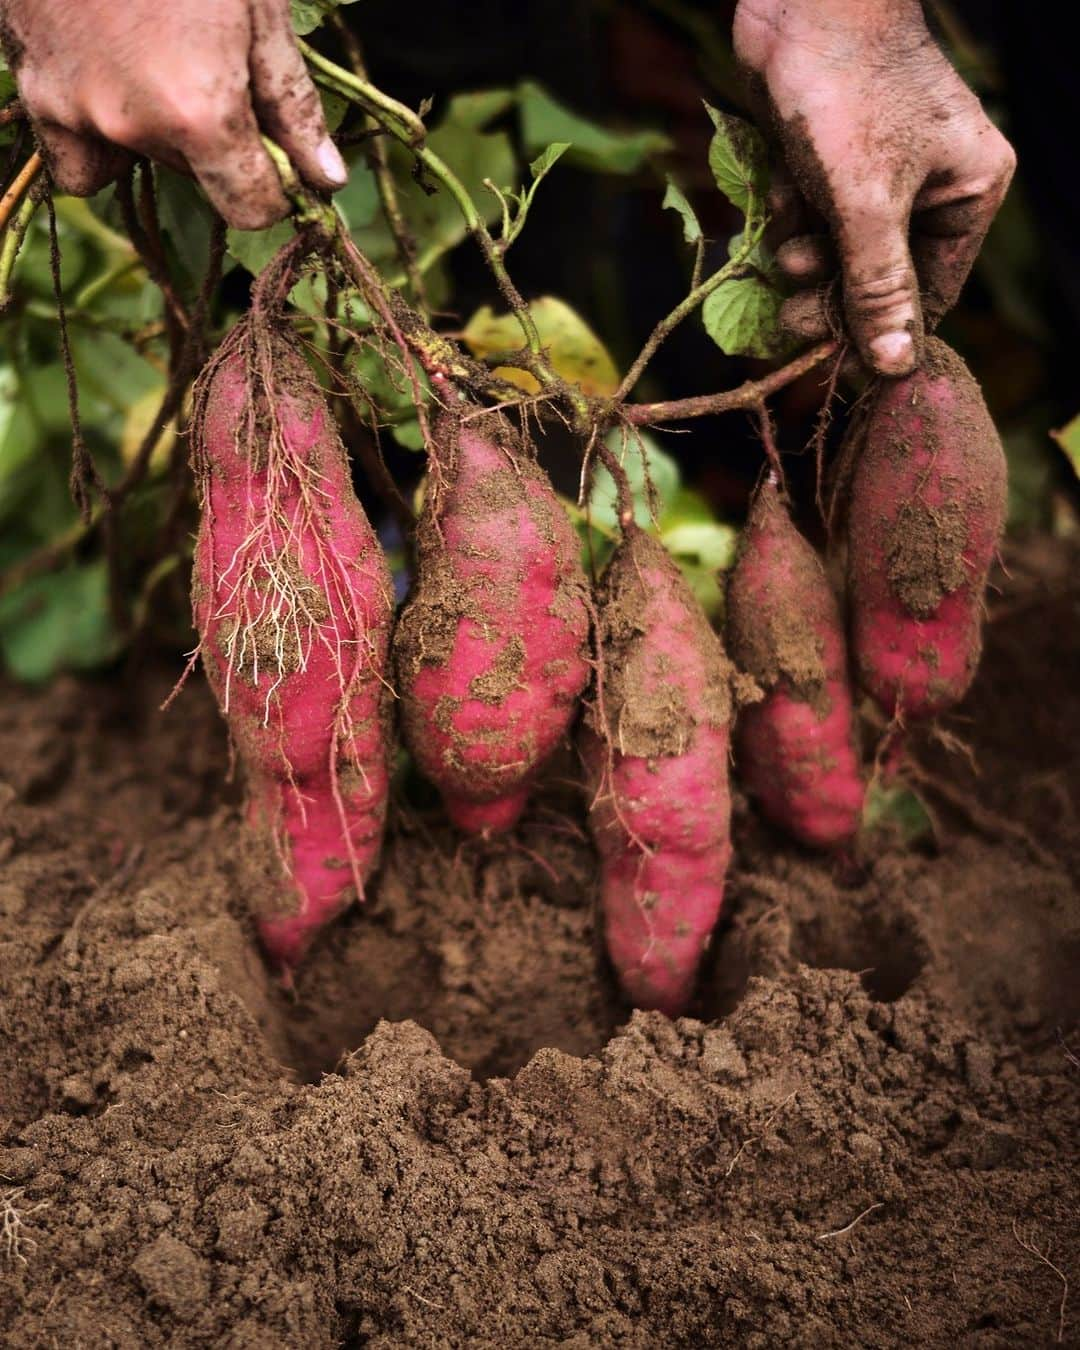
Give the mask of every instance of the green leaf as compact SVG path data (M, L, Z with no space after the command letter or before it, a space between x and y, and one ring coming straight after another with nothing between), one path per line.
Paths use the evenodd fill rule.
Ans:
M258 275L278 250L293 237L295 233L290 221L281 221L264 230L248 231L231 228L227 231L226 244L228 253L254 276Z
M555 142L550 145L536 158L530 164L530 172L533 178L534 182L538 182L571 147L569 142Z
M453 122L460 126L476 130L483 130L490 122L510 108L516 100L515 91L508 89L491 89L457 94L449 100L445 114L441 120L445 122Z
M768 154L764 139L750 123L720 111L706 102L705 106L716 128L709 150L709 165L719 189L732 203L749 217L756 217L761 213L769 185Z
M661 538L667 549L678 558L694 558L701 567L713 571L726 571L733 565L738 543L738 531L733 527L718 521L678 522L666 525L661 521Z
M322 106L325 121L329 132L333 133L339 128L350 106L347 100L335 92L319 86L317 90Z
M706 298L702 306L702 316L706 331L727 355L746 355L765 358L775 355L782 349L783 343L779 328L779 311L784 297L758 276L727 280Z
M750 248L743 260L744 265L753 268L776 289L783 290L785 283L784 277L776 263L774 255L760 238ZM728 255L730 259L742 253L746 242L746 234L745 230L732 236L728 243Z
M651 482L657 507L657 515L661 520L667 506L676 496L680 488L680 472L675 460L659 447L654 438L646 433L625 436L617 426L606 435L605 442L621 462L628 478L635 502L635 521L643 528L652 528L653 522L646 479ZM615 531L618 523L615 484L606 468L599 464L594 472L589 514L600 530Z
M515 181L515 157L509 137L503 132L483 132L465 124L446 120L428 136L428 145L455 170L489 224L500 215L499 204L484 187L484 178L503 185ZM467 227L455 200L440 186L431 195L412 177L413 157L399 145L390 146L390 161L399 189L399 202L409 229L418 246L418 260L424 272L467 237ZM359 248L385 273L398 271L396 243L380 213L369 224L350 231Z
M81 413L85 416L93 411L91 400L97 399L102 407L123 415L149 392L160 388L161 376L159 371L116 334L101 332L90 334L83 332L71 336L71 347L78 378ZM69 426L66 393L62 408L61 428L66 432Z
M363 160L354 160L349 166L349 180L334 196L334 202L351 230L369 225L375 217L379 204L378 190L374 174Z
M677 519L678 497L692 495L683 489L660 522L660 539L676 562L699 602L711 620L718 618L723 613L724 591L721 576L733 564L738 544L738 531L731 526L715 520L681 521Z
M411 418L392 427L391 433L395 441L403 447L412 451L421 451L425 449L425 443L419 421L415 418Z
M1080 478L1080 414L1078 414L1063 427L1057 430L1052 430L1050 434L1064 452L1076 476Z
M11 367L2 367L0 371L0 521L5 521L10 511L19 505L26 485L25 468L32 465L39 451L41 438L38 425L28 404L21 396L18 379Z
M662 203L662 208L676 210L682 218L684 239L687 244L695 245L701 241L703 236L701 227L694 209L682 191L669 175L667 182L667 188Z
M392 424L396 438L399 429L410 421L416 422L413 385L406 372L396 365L388 366L381 348L369 342L350 346L346 359L346 371L365 400L372 405L378 422ZM417 369L422 395L426 399L430 392L426 376ZM361 415L365 416L365 410L361 407Z
M290 9L293 29L299 36L304 36L312 32L322 24L328 15L340 5L353 3L355 0L290 0Z
M863 812L862 827L864 832L886 831L898 837L903 844L911 845L934 836L934 821L922 799L912 788L899 784L885 786L875 780L869 786Z
M202 191L191 179L159 166L155 170L158 198L158 207L163 231L183 270L186 295L195 296L206 273L214 213Z
M116 657L122 644L110 621L107 597L107 568L104 559L83 566L70 566L61 571L33 578L17 590L0 599L0 654L12 676L27 682L43 682L62 669L93 669Z
M540 84L524 80L518 88L522 139L527 153L535 154L554 142L567 142L570 146L569 156L575 163L598 172L634 173L650 155L670 148L670 142L666 136L651 130L615 132L588 121L559 103Z

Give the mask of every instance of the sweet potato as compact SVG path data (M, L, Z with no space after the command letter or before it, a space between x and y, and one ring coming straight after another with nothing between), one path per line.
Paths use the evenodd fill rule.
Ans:
M588 678L589 597L575 534L547 479L521 438L501 414L466 408L443 414L434 427L428 497L418 531L418 578L395 631L393 650L405 741L422 772L439 788L453 823L469 833L510 829L523 810L534 775L567 733Z
M693 993L700 962L720 912L730 855L729 728L731 712L730 669L722 644L674 563L659 542L630 523L602 578L598 598L601 645L600 675L581 733L581 750L591 797L590 824L601 861L602 904L607 949L624 992L635 1005L676 1016L685 1010Z
M269 954L286 969L295 965L318 930L358 895L378 858L386 810L389 749L385 670L393 597L391 579L377 539L352 489L348 462L326 402L291 338L264 322L245 321L234 330L198 386L195 414L196 462L204 508L195 552L193 604L204 666L246 771L249 821L260 836L272 838L286 875L287 905L259 918L259 933Z
M953 706L969 688L980 658L984 592L989 568L999 543L1006 510L1006 466L1000 440L976 382L960 358L938 339L928 339L923 367L904 379L881 382L874 394L856 464L848 513L848 578L854 659L859 682L887 714L901 721L931 717Z
M741 709L735 732L736 764L740 778L767 818L802 842L815 847L833 847L852 837L859 825L865 792L854 745L854 719L844 634L839 610L818 555L795 527L771 477L758 488L727 590L727 644L737 666L752 676L765 698Z

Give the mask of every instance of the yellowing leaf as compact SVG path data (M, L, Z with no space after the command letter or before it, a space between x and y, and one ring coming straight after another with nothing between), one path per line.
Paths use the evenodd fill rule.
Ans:
M579 387L589 397L611 397L618 387L619 377L612 358L597 336L571 307L556 297L546 296L532 302L529 308L552 366L560 376ZM496 315L490 306L482 306L471 318L462 335L472 354L480 359L521 349L523 345L522 331L514 314ZM540 385L529 372L508 366L498 368L495 374L529 393L539 393Z
M144 438L149 431L160 406L165 390L164 382L160 387L151 388L142 394L130 405L125 416L120 442L120 452L125 464L130 465L134 460ZM166 466L176 437L175 418L166 424L151 455L149 469L151 475L162 472Z

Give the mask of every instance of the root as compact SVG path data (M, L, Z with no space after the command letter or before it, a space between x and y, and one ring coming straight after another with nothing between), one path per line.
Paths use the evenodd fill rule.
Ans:
M764 400L755 410L758 424L759 432L769 469L775 483L783 495L787 496L786 481L779 452L775 440L775 426Z
M1021 1248L1052 1271L1062 1283L1062 1292L1058 1310L1058 1317L1055 1340L1059 1344L1063 1344L1066 1321L1066 1310L1069 1292L1069 1280L1063 1271L1050 1258L1050 1249L1049 1244L1042 1248L1037 1245L1034 1227L1030 1236L1026 1239L1021 1235L1018 1220L1014 1219L1012 1225L1012 1232L1015 1240Z
M28 1207L20 1204L25 1192L24 1188L12 1188L0 1193L0 1250L10 1265L28 1265L28 1253L33 1253L37 1245L36 1241L27 1233L25 1220L48 1206L45 1200Z
M886 1202L875 1202L866 1208L846 1225L838 1229L817 1235L817 1240L822 1241L845 1235L850 1232L864 1219L870 1214L883 1207Z
M906 767L914 781L939 797L963 815L974 828L992 840L999 841L1003 839L1015 841L1023 845L1037 864L1057 871L1061 865L1058 859L1037 841L1026 827L983 806L954 785L910 761Z

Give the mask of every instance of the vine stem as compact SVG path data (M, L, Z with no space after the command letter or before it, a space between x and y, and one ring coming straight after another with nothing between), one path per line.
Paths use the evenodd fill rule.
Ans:
M36 150L28 158L0 200L0 230L4 230L12 213L25 193L37 177L42 168L42 158Z
M830 339L819 343L785 365L756 381L748 381L732 390L664 402L624 405L619 414L624 421L636 426L649 425L732 411L757 408L769 397L826 361L839 350L839 342Z
M11 220L0 247L0 314L4 310L10 299L10 289L11 276L18 253L34 215L40 203L28 194L24 198Z
M763 235L766 222L762 222L752 235L748 235L729 261L704 281L696 285L680 303L658 323L622 381L614 397L617 402L623 402L635 386L661 344L681 322L698 308L710 294L731 277L742 267Z
M303 40L298 40L300 50L320 81L348 100L359 103L391 134L415 154L418 162L450 192L464 219L468 232L476 240L503 296L522 329L528 350L536 360L536 368L532 372L543 386L553 387L558 379L544 360L541 340L532 315L507 271L502 254L466 187L441 157L425 144L427 132L423 122L412 110L378 90L373 84L323 56Z
M422 309L427 310L422 272L417 260L417 246L402 211L387 152L387 146L378 121L371 113L366 113L364 123L367 131L372 133L368 156L384 215L393 237L403 269L417 303ZM363 52L357 38L338 13L334 12L330 17L330 22L346 51L354 74L361 80L367 80L367 72Z

